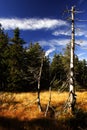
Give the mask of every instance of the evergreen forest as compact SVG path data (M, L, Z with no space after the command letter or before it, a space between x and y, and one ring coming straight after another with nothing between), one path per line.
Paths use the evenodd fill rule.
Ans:
M13 37L9 37L7 33L6 34L4 30L1 25L0 27L0 91L22 92L35 91L37 91L37 87L39 75L42 60L43 58L43 64L41 76L41 82L40 80L41 86L41 90L48 90L50 85L54 88L52 89L57 89L61 87L63 83L67 83L68 84L69 75L70 55L70 46L68 43L67 45L60 54L55 54L53 57L52 61L51 62L49 56L45 56L45 52L39 43L30 43L28 47L24 47L27 43L20 36L20 32L19 28L14 29L13 33ZM75 55L74 66L75 64L74 69L75 74L74 76L75 84L77 89L82 89L87 88L87 62L85 59L80 61L77 55Z

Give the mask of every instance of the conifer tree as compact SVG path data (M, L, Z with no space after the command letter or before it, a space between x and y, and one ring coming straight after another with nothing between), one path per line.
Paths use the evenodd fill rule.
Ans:
M8 36L9 35L5 34L4 30L0 24L0 88L1 90L5 90L6 86L7 86L7 82L8 70L7 55L8 57Z

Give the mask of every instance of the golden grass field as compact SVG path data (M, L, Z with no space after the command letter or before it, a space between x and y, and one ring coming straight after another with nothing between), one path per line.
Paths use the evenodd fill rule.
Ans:
M33 92L25 93L19 93L1 92L0 95L0 130L15 130L19 129L28 130L50 130L56 130L58 129L63 130L61 129L68 130L74 130L77 126L76 130L78 129L78 130L82 129L87 130L86 122L87 120L86 115L87 117L87 91L81 92L76 92L77 96L77 100L76 107L79 114L74 116L72 115L68 112L62 115L59 115L56 120L54 114L51 109L49 111L46 118L45 116L44 116L49 99L49 92L47 91L45 92L41 92L40 96L41 100L42 112L39 111L37 104L37 93L31 93ZM51 105L55 110L56 111L63 112L64 109L64 105L68 97L68 92L59 93L55 91L52 91L51 104ZM78 126L74 123L75 126L73 126L73 121L77 121L78 125ZM81 122L83 121L84 126L83 126L78 123L83 123ZM62 126L62 122L64 123Z

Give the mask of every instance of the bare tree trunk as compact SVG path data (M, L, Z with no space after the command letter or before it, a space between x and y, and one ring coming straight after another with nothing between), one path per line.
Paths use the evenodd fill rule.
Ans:
M40 78L38 78L38 95L37 100L39 111L42 111L40 100Z
M40 100L40 83L42 71L43 65L44 54L42 54L41 64L40 69L39 75L38 78L38 95L37 100L39 111L42 111Z
M70 58L70 86L69 87L70 91L69 89L70 99L70 107L72 113L74 110L75 105L76 101L76 96L75 98L76 94L75 96L75 90L74 77L74 55L75 41L75 34L74 21L74 17L75 9L73 6L71 11L72 19L72 31L71 42L71 46L70 55L71 53Z
M45 114L45 118L47 115L47 113L49 109L50 107L54 113L54 109L51 105L51 97L52 85L54 81L56 76L55 75L53 79L50 83L49 92L49 99L46 110Z
M51 85L49 88L49 92L50 94L49 99L46 110L45 115L46 117L47 115L47 111L48 113L49 108L51 105L50 106L51 100Z

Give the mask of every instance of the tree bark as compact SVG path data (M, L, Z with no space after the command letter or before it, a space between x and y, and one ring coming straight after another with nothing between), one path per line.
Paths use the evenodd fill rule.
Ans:
M42 111L40 100L40 85L41 81L40 83L41 77L42 72L43 64L44 55L42 54L41 64L40 69L39 75L38 78L38 95L37 100L39 111Z
M76 101L76 99L75 95L76 97L75 93L75 89L74 76L74 56L75 42L75 34L74 21L74 17L75 9L73 6L71 10L72 20L72 25L71 30L72 28L71 42L70 56L70 86L69 87L70 91L69 89L70 99L70 108L72 113L74 110L75 105Z

